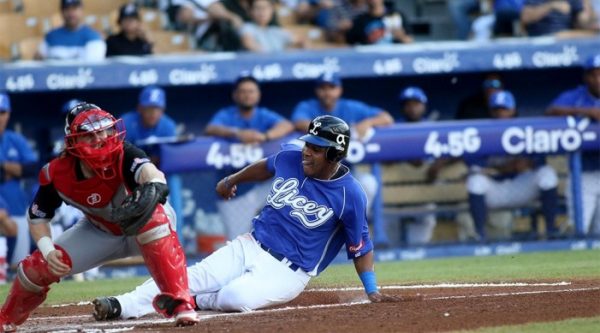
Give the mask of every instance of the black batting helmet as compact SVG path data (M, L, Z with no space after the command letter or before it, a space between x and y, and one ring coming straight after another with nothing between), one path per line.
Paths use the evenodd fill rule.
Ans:
M301 140L322 147L328 147L326 154L327 159L331 161L339 161L346 157L348 151L350 138L350 129L346 122L339 118L328 115L325 115L314 118L309 125L308 133L299 138Z

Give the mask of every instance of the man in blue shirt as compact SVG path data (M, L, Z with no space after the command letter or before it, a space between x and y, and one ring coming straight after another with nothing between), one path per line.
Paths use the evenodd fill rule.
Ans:
M37 175L38 161L38 156L32 149L26 139L20 134L6 128L12 111L9 96L5 93L0 93L0 195L7 201L9 213L18 225L18 234L15 240L9 238L9 261L15 264L19 262L29 254L31 243L28 228L28 223L25 215L30 198L23 189L21 179L27 177L34 177Z
M374 132L373 127L392 125L393 121L392 117L387 111L356 100L342 98L343 90L341 78L336 73L326 72L316 79L315 93L316 97L300 102L295 108L292 115L292 121L297 131L306 132L311 120L322 115L331 115L340 118L350 125L353 137L359 140L367 140ZM357 172L353 170L353 174L360 182L367 194L370 209L379 187L379 181L369 172ZM377 246L387 246L389 242L385 233L377 233L373 236ZM384 223L379 219L374 219L375 223ZM375 231L383 228L374 227Z
M255 78L244 73L235 82L232 96L235 105L223 108L214 115L205 129L205 134L248 144L257 144L272 140L278 139L292 132L293 124L276 112L259 105L261 94L258 82ZM220 200L217 204L220 217L225 226L228 239L233 239L239 235L251 229L251 221L264 202L264 198L269 190L269 184L266 182L241 185L238 189L237 196L231 200ZM220 171L222 173L231 173L232 169Z
M106 45L100 34L87 25L83 24L84 15L81 0L61 0L61 12L64 23L62 27L54 29L47 33L43 41L40 45L39 51L35 58L42 59L76 60L95 61L105 59Z
M593 122L600 122L600 53L587 59L584 65L584 74L583 78L584 84L572 89L563 92L553 101L547 111L548 115L569 116L574 116L580 119L587 118ZM582 189L583 223L585 233L600 235L600 153L597 149L596 151L587 151L582 153L582 172L581 183ZM569 211L573 222L572 209L572 202L569 196L567 199ZM571 195L570 191L566 191L567 195Z
M546 226L546 236L551 237L558 236L558 229L555 224L558 200L558 177L555 170L550 166L545 164L545 156L535 156L531 157L507 155L508 156L487 156L465 157L465 161L469 167L469 174L466 185L468 193L469 209L475 225L476 230L481 241L487 240L486 225L488 218L488 209L503 208L516 208L521 207L537 199L541 201L542 211ZM492 94L489 103L490 116L499 121L517 116L515 97L508 91L502 90Z
M7 282L8 264L8 252L7 241L6 237L15 237L18 231L16 222L13 220L8 212L8 205L2 196L0 196L0 284L4 284Z
M175 139L177 133L175 121L165 113L166 107L166 93L162 88L155 86L148 86L140 92L136 111L129 112L122 115L122 119L126 129L126 136L125 140L130 142L144 150L148 155L154 164L160 165L160 153L158 144L161 138ZM181 233L183 220L182 185L181 178L175 174L167 175L168 186L170 190L169 201L173 207L177 216L177 227L178 233L181 239Z
M562 31L580 28L584 26L586 22L586 18L584 12L583 0L525 0L521 15L521 23L524 25L528 35L533 37L554 34Z

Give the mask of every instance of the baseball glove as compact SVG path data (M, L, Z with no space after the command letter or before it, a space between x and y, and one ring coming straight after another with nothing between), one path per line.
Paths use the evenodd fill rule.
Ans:
M121 228L124 233L129 236L137 235L138 231L149 221L158 203L164 204L169 193L169 189L165 183L152 182L145 183L137 187L124 201L121 206L112 210L112 220L116 222Z

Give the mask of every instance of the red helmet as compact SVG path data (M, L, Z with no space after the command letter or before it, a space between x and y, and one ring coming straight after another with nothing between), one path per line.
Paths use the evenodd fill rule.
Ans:
M108 112L93 104L82 102L71 108L67 114L65 126L65 146L68 153L80 159L100 177L104 179L113 179L117 174L117 167L116 163L123 150L123 142L125 135L125 129L121 119L117 120Z

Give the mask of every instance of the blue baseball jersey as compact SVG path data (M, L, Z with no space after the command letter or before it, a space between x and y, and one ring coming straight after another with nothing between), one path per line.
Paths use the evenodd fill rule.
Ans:
M38 161L38 156L29 145L23 136L10 130L5 130L0 137L0 163L7 162L33 163ZM29 203L29 197L22 188L20 179L13 179L8 181L0 181L0 195L4 198L8 205L8 210L11 215L18 216L24 216Z
M55 59L80 59L87 52L86 47L91 43L98 43L105 44L100 34L87 25L83 25L76 30L72 31L64 27L60 27L53 30L46 34L44 41L45 45L47 48L47 57Z
M141 115L135 111L122 114L122 118L126 129L126 140L134 144L139 140L143 140L152 137L171 137L176 135L176 123L172 118L165 114L163 114L155 127L147 128L142 125Z
M581 85L576 88L561 93L551 104L551 106L560 107L596 108L600 108L600 99L591 94L585 85ZM588 151L582 153L582 167L583 171L593 171L600 170L600 153L597 151ZM590 120L597 122L594 118Z
M279 114L269 109L262 107L256 107L251 117L247 119L243 118L237 106L229 106L218 111L212 118L209 123L209 125L230 127L241 129L249 129L256 130L260 132L265 132L267 131L280 122L285 120L285 118Z
M231 106L221 109L213 116L208 125L235 128L243 130L252 129L264 133L281 122L286 120L283 116L267 108L261 107L256 107L251 117L247 119L242 116L237 106ZM237 195L240 196L251 190L256 183L247 183L238 185L237 190ZM219 179L223 178L233 171L230 169L225 169L217 172L217 178Z
M341 177L331 180L320 180L305 176L302 165L302 153L298 150L285 150L267 158L267 169L274 174L271 190L265 206L253 220L255 237L261 243L282 255L311 275L317 275L327 267L339 252L344 243L349 260L359 257L371 251L373 246L369 236L366 213L367 203L366 194L358 182L348 171Z
M292 121L294 122L306 120L310 121L318 116L325 115L331 115L342 119L351 126L362 121L362 120L376 116L384 111L382 110L359 101L346 99L339 99L334 109L330 113L323 108L317 99L310 99L299 103L293 112L292 117Z

